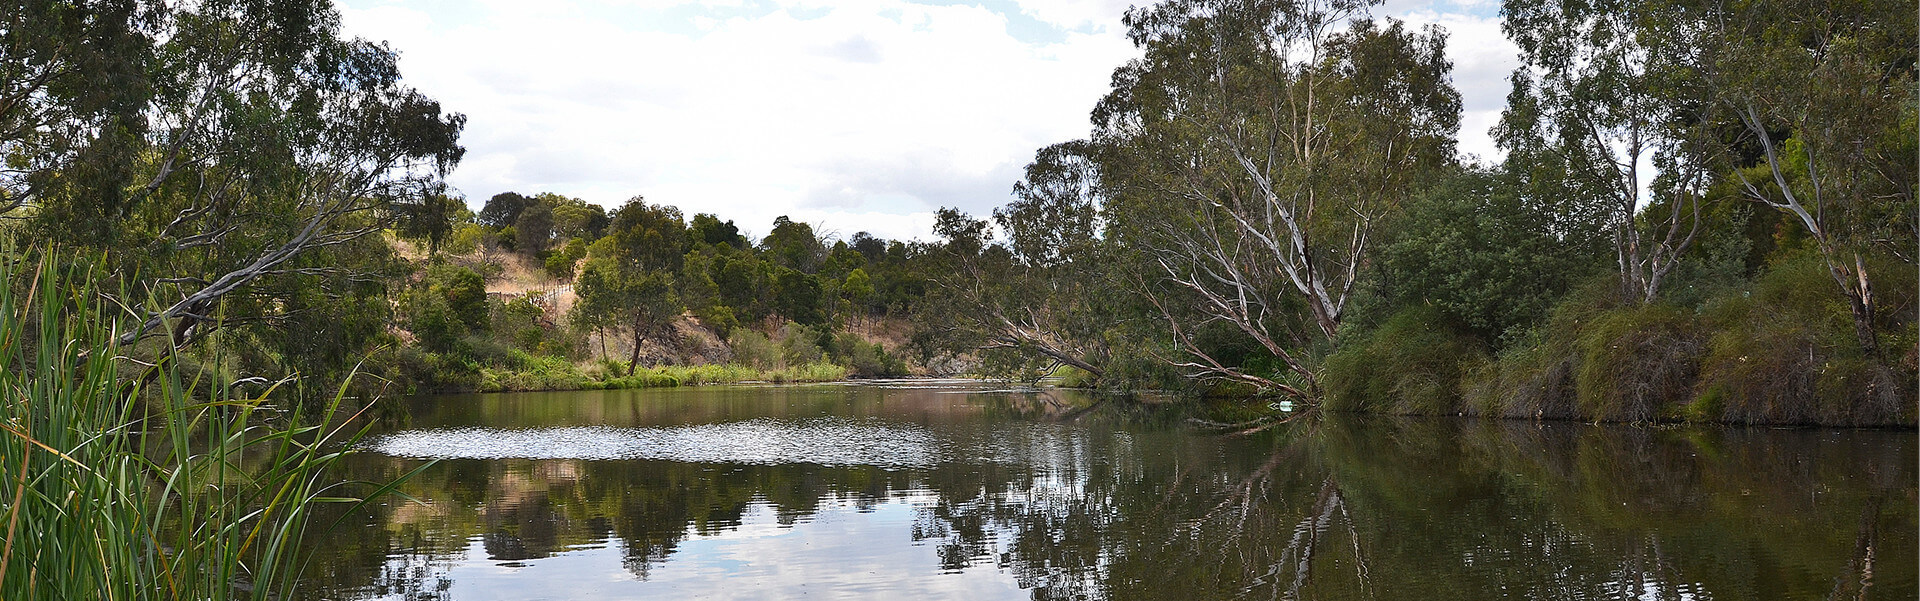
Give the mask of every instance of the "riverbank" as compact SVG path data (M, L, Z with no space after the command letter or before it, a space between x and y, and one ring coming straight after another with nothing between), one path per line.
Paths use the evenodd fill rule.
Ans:
M630 389L763 382L780 384L829 382L844 380L855 372L852 368L822 361L769 369L762 369L738 364L646 367L629 370L617 362L603 361L583 366L561 358L529 356L515 367L479 367L473 371L475 377L453 382L413 382L407 387L413 393L513 392Z

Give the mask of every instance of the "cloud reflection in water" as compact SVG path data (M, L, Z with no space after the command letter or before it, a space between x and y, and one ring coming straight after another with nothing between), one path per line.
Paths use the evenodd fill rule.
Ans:
M835 466L873 466L891 469L925 468L941 463L940 447L932 434L918 426L873 420L851 420L831 417L802 420L756 419L744 421L669 427L616 427L596 426L523 429L461 428L410 430L379 437L369 442L366 448L392 456L423 459L501 459L656 460L767 465L806 463Z

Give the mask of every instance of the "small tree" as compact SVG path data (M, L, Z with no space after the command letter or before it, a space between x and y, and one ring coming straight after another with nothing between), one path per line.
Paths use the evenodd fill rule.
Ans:
M671 331L671 320L680 313L678 298L672 291L672 274L656 271L639 271L625 268L619 261L609 258L598 258L589 261L576 283L576 292L579 298L571 311L570 319L577 325L599 330L614 329L627 331L633 337L633 347L629 362L628 376L635 372L644 340L661 338Z
M593 255L576 281L575 290L579 300L571 311L570 319L576 327L597 330L614 329L625 330L633 336L633 348L629 363L628 376L636 370L643 341L671 335L672 321L683 309L675 292L674 277L682 261L681 244L684 228L679 211L671 207L649 205L636 196L613 215L609 237L593 245Z

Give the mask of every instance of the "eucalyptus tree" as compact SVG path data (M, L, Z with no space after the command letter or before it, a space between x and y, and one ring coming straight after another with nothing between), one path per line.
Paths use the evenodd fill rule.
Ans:
M1785 213L1810 238L1848 304L1858 343L1869 355L1879 352L1875 326L1878 310L1868 258L1879 252L1911 265L1915 262L1916 160L1916 35L1913 3L1897 1L1835 3L1813 0L1780 2L1730 2L1701 6L1700 43L1692 44L1718 105L1735 115L1743 136L1735 143L1757 148L1757 157L1734 173L1743 196Z
M669 206L647 204L643 198L634 197L612 214L608 235L593 245L590 258L574 284L578 299L568 319L575 327L594 330L625 330L633 339L628 376L637 368L643 343L649 339L659 339L671 335L672 321L684 310L675 291L675 274L681 270L684 257L682 250L686 228L679 210Z
M811 274L817 271L828 250L811 225L803 222L796 222L784 215L776 218L768 235L761 242L762 254L766 261L798 271Z
M1697 13L1671 2L1624 0L1511 0L1503 6L1503 29L1519 48L1521 65L1512 76L1513 87L1497 136L1513 170L1527 175L1531 196L1560 205L1560 212L1575 218L1572 228L1596 228L1611 237L1622 297L1636 303L1653 302L1666 279L1702 231L1702 203L1725 163L1716 143L1714 105L1697 75L1693 44L1699 25ZM1573 239L1589 233L1569 230L1556 234ZM1653 204L1665 205L1660 212L1642 210Z
M505 228L515 224L523 210L538 201L518 193L509 191L496 194L486 202L476 217L479 224L494 228Z
M29 220L29 232L59 243L101 248L124 274L139 274L126 288L137 296L123 301L139 313L136 323L122 330L124 344L164 334L175 349L223 326L239 323L298 323L295 314L354 304L325 301L368 297L393 263L375 234L390 226L404 207L443 191L442 177L463 155L457 140L465 119L401 83L396 54L384 45L341 37L338 15L326 0L174 2L154 1L97 3L23 2L10 6L0 48L0 144L8 169L0 181L0 214Z
M1449 83L1444 34L1433 28L1413 32L1400 22L1368 19L1369 2L1350 0L1283 2L1223 0L1176 0L1127 13L1130 37L1145 53L1114 73L1114 88L1095 110L1094 144L1111 150L1103 163L1104 212L1117 242L1142 252L1175 292L1153 295L1183 357L1168 359L1195 378L1232 380L1309 399L1318 395L1309 349L1336 337L1378 226L1430 173L1451 163L1460 99ZM1285 365L1281 374L1262 373L1217 356L1196 339L1195 329L1223 323ZM1143 281L1140 288L1150 293L1162 287Z
M117 218L125 215L127 202L122 189L132 178L139 151L148 132L145 110L154 92L149 70L156 56L152 35L165 7L156 2L133 0L79 3L38 0L0 1L0 217L16 219L49 211ZM68 219L57 224L79 229L61 234L100 238L111 219Z
M404 199L393 204L392 209L398 231L401 235L427 242L429 256L437 255L441 247L453 233L455 227L471 219L472 213L466 210L462 199L451 197L445 194L429 194L416 198Z
M994 211L993 220L1007 237L1001 274L972 273L967 290L976 307L966 315L986 334L983 349L1009 349L1046 364L1035 373L1049 373L1066 364L1100 378L1106 374L1112 351L1107 338L1115 322L1126 317L1113 309L1116 279L1101 236L1097 200L1098 165L1094 147L1083 141L1058 144L1041 149L1014 190L1016 200Z

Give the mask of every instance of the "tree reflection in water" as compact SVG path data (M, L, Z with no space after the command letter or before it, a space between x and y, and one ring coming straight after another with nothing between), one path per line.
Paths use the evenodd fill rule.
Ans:
M833 390L767 401L765 412L736 397L721 419L832 414L899 421L936 432L945 458L935 466L892 470L856 465L691 463L674 461L446 460L406 482L405 491L425 504L392 503L365 517L363 529L324 538L309 597L443 599L458 587L455 566L486 563L507 568L616 555L633 581L616 596L677 596L680 591L645 588L663 566L704 565L711 554L681 552L689 544L764 528L830 538L838 525L880 523L893 507L912 512L887 540L852 541L808 569L830 569L832 561L905 562L903 544L931 548L933 560L918 579L1000 575L1035 599L1483 599L1905 599L1915 597L1915 440L1910 432L1608 427L1557 423L1319 416L1236 437L1193 427L1187 418L1217 418L1208 409L1051 393L948 394ZM651 414L623 423L600 414L515 422L528 406L422 418L443 425L541 426L590 419L622 426L714 419L710 400L687 401L684 414ZM352 477L373 482L403 474L419 462L368 453L353 458Z

